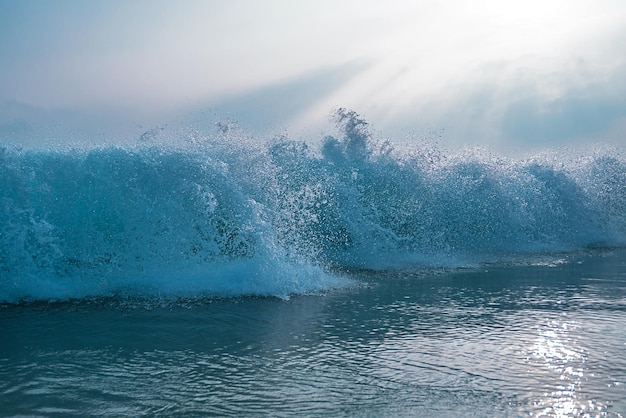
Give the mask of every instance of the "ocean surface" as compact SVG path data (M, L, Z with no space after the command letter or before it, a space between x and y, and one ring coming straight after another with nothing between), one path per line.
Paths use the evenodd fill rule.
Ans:
M162 142L153 130L127 146L35 148L0 147L0 416L626 416L626 158L619 151L603 148L584 153L547 151L533 157L507 158L482 150L444 151L427 144L399 148L373 137L366 122L354 113L341 109L336 114L339 134L308 143L283 137L260 141L224 123L214 132L182 131Z

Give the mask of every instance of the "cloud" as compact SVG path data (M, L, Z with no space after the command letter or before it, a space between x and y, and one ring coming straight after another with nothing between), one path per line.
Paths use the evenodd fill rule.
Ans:
M541 144L562 144L583 139L603 139L604 134L621 121L626 119L626 96L618 97L604 96L586 97L574 94L570 94L566 96L550 102L541 102L532 98L519 101L508 107L502 119L502 125L503 133L513 141L536 145Z
M495 145L556 143L620 133L624 117L625 78L626 6L617 0L556 0L548 5L542 0L530 0L511 6L495 0L472 4L462 0L414 1L321 0L314 3L273 0L258 2L250 0L190 0L182 4L159 0L88 2L77 0L0 2L0 100L27 103L38 109L48 109L46 116L72 127L81 117L89 120L81 125L107 126L130 120L147 127L151 120L184 119L194 124L193 115L205 109L216 117L231 117L252 131L264 132L283 126L316 130L334 107L349 107L360 113L387 136L397 137L400 132L446 131L443 139L454 145L462 143ZM33 119L25 116L2 122L7 129L20 130Z
M237 94L232 94L198 103L182 110L183 115L186 111L192 115L194 109L214 109L213 116L219 118L229 118L235 120L242 127L259 132L265 132L288 125L299 116L307 112L315 104L336 92L359 74L367 70L370 65L362 61L358 61L334 67L317 69L245 92Z
M0 4L0 57L3 63L0 69L0 99L13 99L39 106L62 107L93 105L132 105L161 110L171 109L203 99L250 91L324 67L337 66L356 60L365 46L357 47L360 37L368 33L352 25L351 14L340 14L345 5L332 6L332 13L327 13L323 8L299 2L271 1L267 3L236 0L187 1L183 4L154 0L91 2L68 0L52 3L25 1Z

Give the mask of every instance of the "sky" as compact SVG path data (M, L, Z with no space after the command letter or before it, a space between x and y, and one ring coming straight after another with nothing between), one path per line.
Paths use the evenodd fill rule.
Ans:
M621 145L626 142L626 3L622 0L474 0L318 0L311 2L288 0L88 0L0 0L0 142L10 137L23 139L39 128L50 133L73 132L110 138L126 130L132 135L176 121L191 125L228 119L261 136L285 131L294 136L315 136L327 129L331 112L338 107L350 108L369 121L374 131L397 142L435 139L449 146L476 145L501 150L602 142Z

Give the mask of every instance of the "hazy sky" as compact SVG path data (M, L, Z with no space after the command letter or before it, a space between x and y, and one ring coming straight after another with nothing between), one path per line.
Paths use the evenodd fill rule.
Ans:
M382 134L399 140L433 134L452 144L479 144L498 148L536 146L602 140L620 144L626 142L626 3L622 0L488 0L326 1L235 0L173 1L143 0L0 0L0 126L5 131L27 125L31 118L64 114L63 124L83 113L107 121L122 114L140 126L200 112L217 117L228 116L252 131L269 132L276 129L319 132L334 107L347 107L360 113Z

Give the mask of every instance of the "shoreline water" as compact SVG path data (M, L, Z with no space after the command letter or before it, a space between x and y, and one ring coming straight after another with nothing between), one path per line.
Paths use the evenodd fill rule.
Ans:
M0 408L5 416L153 415L172 416L229 415L278 416L303 415L393 416L462 414L466 416L555 415L579 416L590 415L620 416L626 413L626 333L621 325L626 319L626 250L606 249L571 254L560 262L525 265L491 265L429 274L393 271L355 273L359 285L315 295L294 296L288 300L272 298L183 299L145 303L147 299L109 299L3 306L0 310L0 320L4 335L0 346Z

